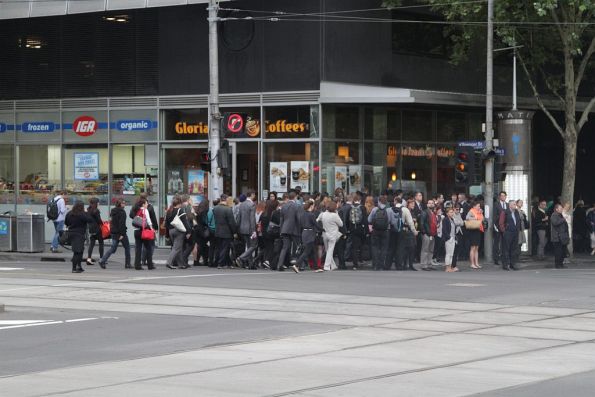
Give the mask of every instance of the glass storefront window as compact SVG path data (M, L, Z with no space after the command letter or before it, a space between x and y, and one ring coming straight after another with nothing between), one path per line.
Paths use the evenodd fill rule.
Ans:
M387 115L387 135L388 139L393 140L401 140L401 110L388 110Z
M311 138L317 136L317 129L312 122L312 108L317 112L318 106L309 107L311 106L282 106L278 107L265 107L265 126L264 124L265 137L270 139L293 138ZM315 112L314 117L317 117Z
M279 196L300 185L302 192L312 192L319 191L318 181L319 175L319 164L318 160L319 156L317 143L302 142L291 142L275 143L264 143L264 189L268 192L273 191L277 192Z
M344 191L351 190L361 190L363 187L363 174L362 165L359 153L360 148L360 144L356 142L323 142L322 151L322 191L332 193L338 188L342 188ZM357 175L353 184L348 183L350 174Z
M485 140L483 129L482 131L482 125L485 120L485 115L478 113L468 113L469 137L472 140Z
M402 160L402 174L400 180L401 186L398 187L407 191L420 191L424 193L424 197L428 197L428 194L433 191L432 185L433 179L433 166L435 158L435 149L434 145L413 145L403 144L400 152Z
M407 110L403 112L403 141L422 141L434 142L435 140L432 124L432 112L428 111Z
M18 147L19 195L18 202L21 204L45 204L49 196L51 196L54 190L61 189L61 145L22 145Z
M91 197L95 197L99 199L100 205L108 205L108 178L109 156L107 144L94 146L82 145L64 145L64 187L69 197L73 203L78 200L83 201L86 205Z
M157 206L158 200L158 167L151 162L147 162L145 154L147 146L151 147L155 145L129 144L131 145L116 145L112 146L112 205L118 199L122 198L129 204L133 203L137 200L140 193L147 192L149 201L152 205Z
M210 178L209 173L203 170L203 166L209 164L202 161L203 156L209 151L205 144L205 147L174 147L164 149L164 179L165 205L169 206L175 194L187 194L193 197L194 202L199 202L204 198L208 198L208 183Z
M324 138L337 139L359 139L360 135L360 127L359 123L360 117L359 107L355 106L338 106L331 105L323 107L323 121L324 131L323 129Z
M455 192L454 186L455 186L454 174L455 158L455 147L448 145L438 145L436 149L437 169L437 192L449 197L451 193Z
M14 175L14 145L0 145L0 204L14 204L15 200L14 191L15 186Z
M395 181L398 173L397 166L397 153L398 147L396 144L376 143L366 143L364 147L364 160L365 164L364 171L364 184L369 190L369 194L378 195L388 188L392 188L391 179L394 175Z
M443 112L437 112L437 142L453 142L462 141L467 139L466 122L466 117L465 113Z
M387 137L388 120L387 113L386 109L378 108L366 108L364 118L365 122L364 127L364 139L369 140L385 140Z

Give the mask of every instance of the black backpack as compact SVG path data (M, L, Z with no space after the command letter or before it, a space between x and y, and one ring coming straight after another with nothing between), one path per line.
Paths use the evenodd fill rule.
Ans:
M386 208L378 208L378 209L375 213L375 215L372 223L373 230L384 231L388 230L389 223Z
M394 215L393 216L392 230L395 232L400 233L403 229L403 223L402 212L401 208L396 207L392 209Z
M56 199L56 197L54 197L47 203L46 208L46 213L48 220L52 220L53 221L59 218L59 210L57 202L63 198Z

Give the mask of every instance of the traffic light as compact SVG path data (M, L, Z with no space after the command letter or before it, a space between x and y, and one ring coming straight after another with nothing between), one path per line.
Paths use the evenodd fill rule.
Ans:
M473 148L465 147L458 147L456 151L455 158L455 184L460 185L467 186L469 183L469 168L470 154Z
M483 181L483 176L484 164L482 155L481 151L472 150L471 153L472 154L470 172L470 177L469 177L471 185L480 185Z
M201 155L201 169L206 172L211 172L211 157L210 152L202 152Z
M506 170L505 172L506 167L506 163L504 163L499 161L495 161L494 166L494 182L496 183L500 182L504 182L506 178Z

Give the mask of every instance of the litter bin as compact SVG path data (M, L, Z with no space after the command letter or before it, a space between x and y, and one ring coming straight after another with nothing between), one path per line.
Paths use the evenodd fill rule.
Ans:
M41 214L24 214L17 216L17 250L20 252L43 252L45 248L45 217Z
M0 251L6 252L13 251L17 251L16 236L16 216L10 212L0 215Z

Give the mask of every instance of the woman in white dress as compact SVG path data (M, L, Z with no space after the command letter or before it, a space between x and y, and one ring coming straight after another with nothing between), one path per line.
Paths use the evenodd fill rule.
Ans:
M337 266L334 261L333 254L335 245L337 241L343 234L338 230L343 226L342 220L336 212L337 206L335 202L332 201L327 204L326 211L318 216L317 221L322 223L323 230L324 230L322 235L326 253L325 257L324 270L329 271L337 269Z

